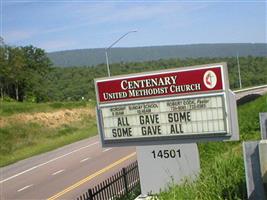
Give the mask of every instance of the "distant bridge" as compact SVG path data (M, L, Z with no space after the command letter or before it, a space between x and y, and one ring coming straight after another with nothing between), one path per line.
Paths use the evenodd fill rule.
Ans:
M265 94L267 94L267 85L263 85L259 86L243 89L233 91L236 95L236 99L238 104L242 104L253 100Z

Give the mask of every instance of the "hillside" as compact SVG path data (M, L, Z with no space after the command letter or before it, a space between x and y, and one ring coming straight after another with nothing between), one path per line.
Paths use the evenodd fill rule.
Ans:
M124 48L112 48L110 52L109 59L109 63L128 62L136 62L156 60L162 59L177 58L183 59L186 58L192 58L207 57L211 58L218 57L235 57L238 51L240 56L267 56L267 43L257 44L247 43L237 44L230 43L228 44L201 44L183 45L161 46L142 47ZM48 57L52 60L54 66L62 67L77 66L90 66L105 63L105 49L100 48L98 49L85 49L73 50L54 52L48 53Z
M197 180L193 182L186 181L181 185L171 185L167 190L160 193L157 199L160 200L187 199L210 200L234 200L247 199L246 191L244 163L243 159L242 144L243 141L254 140L260 140L259 112L267 112L267 95L265 95L252 102L243 105L238 107L238 116L240 135L240 142L214 142L197 144L200 152L201 171Z
M42 89L47 95L45 101L61 101L80 100L84 98L86 100L95 100L94 79L100 77L107 77L106 64L99 65L90 67L80 67L54 68L49 74L47 84L42 85ZM173 59L153 61L112 64L110 66L111 75L118 75L152 71L188 66L212 63L227 62L229 75L230 87L234 89L239 87L238 76L237 61L235 57L230 57L226 58L211 58L179 59ZM267 84L267 57L253 57L249 56L239 58L243 87L248 87Z

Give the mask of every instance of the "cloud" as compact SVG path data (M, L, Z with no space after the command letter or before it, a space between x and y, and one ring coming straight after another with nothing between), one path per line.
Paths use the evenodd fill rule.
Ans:
M78 42L72 40L68 40L64 39L66 40L51 40L43 42L41 42L38 44L38 48L39 47L43 49L47 49L45 50L49 52L53 51L56 51L60 49L74 49L72 48L78 44Z
M43 41L47 38L55 39L55 37L66 34L73 34L76 30L81 29L77 34L78 34L85 30L80 28L86 28L87 32L89 29L91 33L97 35L115 33L125 29L125 23L127 27L132 26L141 30L159 28L157 26L153 28L151 24L156 24L167 30L170 27L180 26L183 24L187 24L190 17L189 13L195 12L208 6L206 4L194 3L186 3L182 4L178 2L167 3L161 2L150 3L142 2L103 2L101 3L94 1L94 3L86 2L59 2L51 5L51 2L47 4L43 2L39 5L37 1L31 4L32 1L27 1L29 7L16 7L23 9L18 14L15 18L12 14L9 21L15 24L17 25L6 29L4 35L6 41L13 43L25 43L25 41L39 40ZM59 49L70 48L77 43L71 42L71 43L64 41L50 40L47 42L40 43L40 47L52 51ZM24 19L25 23L24 22L16 24L13 22L17 20L17 16L19 16ZM114 27L117 27L113 29L110 28L106 30L102 27ZM32 7L32 13L25 12ZM10 9L14 7L11 5ZM12 9L8 11L11 13Z
M99 25L107 23L116 23L131 22L160 19L176 14L176 15L187 12L195 11L199 9L205 8L205 5L181 5L177 3L173 4L160 3L150 4L144 5L140 3L126 3L122 4L114 3L106 3L94 4L90 3L78 4L67 3L58 7L57 5L58 10L53 7L54 11L61 14L59 15L53 15L53 18L50 20L57 20L57 18L61 18L62 16L67 15L71 19L69 23L67 22L63 24L55 26L48 25L48 27L39 27L39 29L34 31L22 30L9 31L6 35L6 39L14 42L30 38L36 35L43 35L53 33L58 33L79 28L95 25Z
M178 5L174 6L169 6L166 4L154 4L144 5L139 3L135 4L133 3L131 4L118 4L96 5L92 6L88 5L78 9L75 13L88 22L88 24L103 23L121 22L130 21L143 20L154 19L161 16L173 13L178 11L182 11L183 7Z
M28 39L32 37L37 34L38 34L38 31L19 30L15 30L9 31L8 32L4 30L3 33L4 39L8 42L17 42L23 40Z

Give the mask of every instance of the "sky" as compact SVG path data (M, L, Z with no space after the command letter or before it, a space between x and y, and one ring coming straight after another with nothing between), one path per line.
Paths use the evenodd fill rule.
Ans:
M106 48L123 35L128 32L134 30L138 31L130 33L113 46L117 47L155 46L162 45L196 44L203 43L266 43L267 39L267 24L267 2L254 0L217 1L207 0L176 1L165 0L143 1L137 0L133 1L111 0L100 1L70 0L0 0L1 22L0 33L6 44L17 46L21 46L32 45L44 49L48 52L73 49L96 48Z

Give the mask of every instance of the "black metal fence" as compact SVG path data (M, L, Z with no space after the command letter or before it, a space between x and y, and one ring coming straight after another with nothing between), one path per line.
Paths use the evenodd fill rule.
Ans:
M125 195L132 191L140 182L137 161L136 161L123 169L111 177L91 189L88 189L88 191L76 199L79 200L106 200L120 198Z

